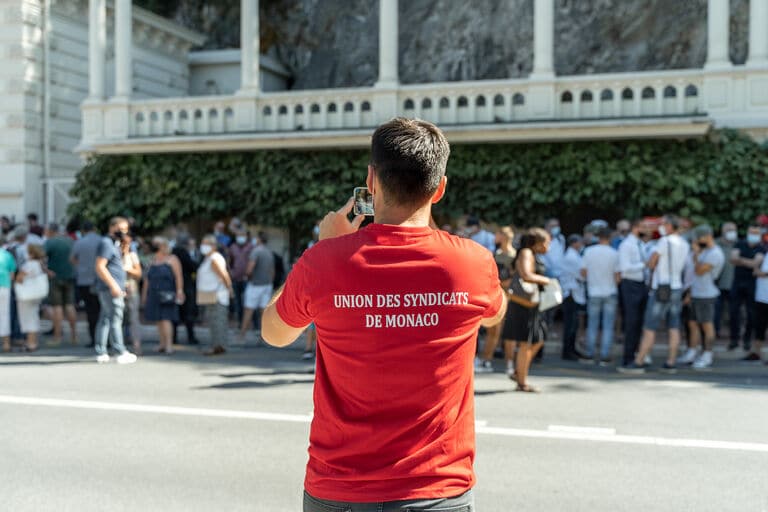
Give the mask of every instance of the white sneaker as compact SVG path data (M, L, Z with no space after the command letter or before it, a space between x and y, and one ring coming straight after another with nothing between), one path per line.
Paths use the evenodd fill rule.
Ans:
M137 362L137 356L127 351L117 356L116 360L118 364L131 364Z
M678 358L677 361L678 364L687 365L693 364L697 359L699 354L697 349L693 348L688 348L684 355Z
M103 355L98 355L96 359L97 363L101 364L104 363L108 363L110 360L110 356L107 354L101 354Z
M651 356L650 355L646 355L644 359L644 364L648 366L652 366L653 362L653 360Z
M711 368L713 361L713 355L711 351L707 351L702 353L702 354L693 364L693 369L707 369Z
M488 361L481 360L478 365L476 360L475 369L475 373L492 373L493 369L492 362Z
M506 372L506 374L509 378L513 378L515 375L515 368L514 361L507 361Z

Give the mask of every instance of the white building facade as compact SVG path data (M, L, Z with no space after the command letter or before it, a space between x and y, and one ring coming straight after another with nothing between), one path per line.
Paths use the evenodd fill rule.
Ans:
M246 150L281 148L350 148L367 146L372 127L396 115L417 116L440 124L452 143L472 143L703 137L711 128L728 127L744 130L760 141L768 140L768 1L750 1L748 62L741 66L729 61L729 0L708 0L706 65L698 69L559 76L554 73L554 0L534 0L534 67L529 78L402 85L398 76L398 0L379 0L379 79L373 87L295 91L284 90L289 76L279 63L259 51L259 0L241 0L241 50L191 52L205 37L131 5L130 0L19 0L3 10L0 50L7 69L1 74L0 127L7 136L0 139L0 211L21 215L29 211L43 212L48 219L62 218L69 189L85 155Z

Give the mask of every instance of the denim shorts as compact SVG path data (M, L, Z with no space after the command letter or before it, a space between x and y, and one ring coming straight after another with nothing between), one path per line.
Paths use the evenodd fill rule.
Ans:
M658 302L655 297L655 290L650 293L645 313L644 322L644 329L656 331L664 320L665 321L667 329L680 329L681 325L682 301L683 290L672 290L670 298L668 302Z
M459 496L451 498L419 499L400 501L361 503L329 501L313 497L305 491L303 502L303 512L439 512L475 512L473 491L470 490Z

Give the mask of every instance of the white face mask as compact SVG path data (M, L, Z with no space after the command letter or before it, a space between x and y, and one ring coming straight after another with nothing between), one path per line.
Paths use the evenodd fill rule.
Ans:
M734 242L738 239L738 235L736 231L728 231L724 233L724 239L730 242Z
M667 231L665 226L664 225L660 225L658 229L660 236L662 236L662 237L667 235Z
M247 241L247 237L245 236L237 236L236 238L236 242L241 245L244 245Z
M213 248L209 245L201 245L200 250L201 254L206 255L210 254L213 250Z
M753 245L757 245L760 241L761 237L757 234L748 234L747 236L747 240L748 244Z

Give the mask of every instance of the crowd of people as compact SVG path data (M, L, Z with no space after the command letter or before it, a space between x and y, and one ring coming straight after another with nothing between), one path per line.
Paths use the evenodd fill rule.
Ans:
M142 352L142 323L154 324L157 329L158 353L173 354L180 325L186 329L186 343L199 346L205 355L217 355L227 352L231 324L236 323L239 343L244 344L249 330L259 332L261 313L285 275L282 257L268 247L267 235L260 231L253 234L247 226L236 218L228 224L217 221L211 234L202 237L200 244L186 232L178 232L174 237L156 236L146 238L135 235L134 220L121 217L111 219L107 233L99 235L92 222L71 223L64 229L56 223L40 226L36 214L30 214L25 223L15 223L7 217L0 218L0 335L3 352L15 350L34 352L40 348L40 317L51 319L52 329L46 334L50 347L62 344L64 321L69 324L69 341L73 346L79 343L76 326L78 308L84 310L90 339L86 346L94 348L98 362L110 362L108 342L118 363L133 363ZM201 343L195 333L195 326L202 321L208 325L211 334ZM313 358L313 348L309 344L303 358Z
M442 228L474 240L495 254L503 287L508 290L515 279L543 287L555 279L562 290L562 359L608 366L613 364L614 340L623 337L623 352L617 368L622 373L643 373L651 367L651 352L658 330L663 327L668 330L668 353L659 370L674 373L681 367L703 370L713 367L715 340L724 336L722 326L727 315L730 324L728 350L744 349L744 362L761 361L768 319L768 259L763 257L768 247L768 230L757 221L746 229L742 239L734 222L724 222L716 239L714 229L707 224L695 225L675 215L661 217L619 221L613 229L603 220L590 221L581 234L563 235L558 219L549 219L543 228L535 227L518 233L510 226L498 228L495 233L481 228L478 218L468 217L464 228L457 230L448 224ZM488 330L475 364L477 373L493 372L492 360L498 341L503 340L508 375L524 390L531 389L526 381L532 355L540 351L556 311L539 312L537 307L519 302L511 289L509 307L503 327ZM581 324L585 324L585 339L581 347L577 342Z
M555 317L562 319L561 356L564 360L608 366L614 364L614 339L624 339L618 371L639 374L649 369L656 333L663 325L668 331L668 355L659 370L673 372L683 365L702 370L714 365L713 344L728 330L728 350L744 349L744 361L761 361L768 316L768 235L760 223L748 227L742 240L734 223L723 223L718 238L707 224L695 226L675 215L619 221L613 229L603 220L590 221L581 234L563 235L558 219L551 219L542 226L519 231L510 225L486 230L477 217L469 216L459 229L446 223L441 229L471 239L494 254L502 283L511 298L504 323L485 329L484 343L478 350L475 368L478 373L493 371L492 360L500 342L508 374L522 390L536 391L526 382L532 360L540 356ZM158 352L172 354L182 325L186 330L186 343L200 345L194 327L204 319L211 333L202 352L209 355L226 353L233 322L239 343L244 343L249 330L258 331L261 313L286 275L282 258L270 249L264 231L253 234L241 221L217 222L199 244L187 233L146 238L134 236L133 220L115 217L103 237L89 221L63 229L54 222L43 227L32 213L25 222L15 225L6 217L0 218L0 334L4 350L38 350L41 316L51 319L50 345L60 345L68 323L70 343L77 344L77 309L85 310L90 340L100 362L109 361L107 341L111 340L118 362L130 362L142 353L142 322L157 325ZM543 288L553 279L561 286L563 300L560 308L544 312L514 297L513 280ZM48 277L48 293L33 300L19 300L13 286L42 276ZM310 327L306 335L305 360L314 358L315 331ZM309 248L318 238L317 224Z

